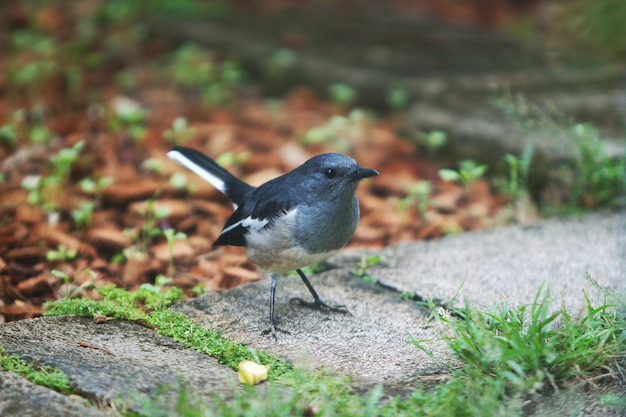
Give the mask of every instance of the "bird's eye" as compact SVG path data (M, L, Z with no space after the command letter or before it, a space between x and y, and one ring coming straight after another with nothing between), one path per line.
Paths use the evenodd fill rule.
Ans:
M324 175L328 178L331 179L335 177L336 175L336 170L332 168L328 168L324 171Z

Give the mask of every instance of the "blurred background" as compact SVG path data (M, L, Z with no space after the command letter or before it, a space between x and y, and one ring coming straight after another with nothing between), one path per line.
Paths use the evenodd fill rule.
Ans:
M344 152L382 173L358 188L363 218L351 246L382 246L408 239L431 239L450 234L513 223L529 224L549 215L573 215L589 210L623 208L626 179L624 154L626 115L624 68L626 54L626 6L622 0L570 1L527 0L301 1L121 1L22 1L0 3L0 306L0 321L40 315L45 301L68 297L95 296L94 286L113 284L127 288L179 286L190 296L231 287L261 278L239 248L211 248L232 208L212 187L167 159L165 153L175 144L197 148L254 185L284 173L321 152Z

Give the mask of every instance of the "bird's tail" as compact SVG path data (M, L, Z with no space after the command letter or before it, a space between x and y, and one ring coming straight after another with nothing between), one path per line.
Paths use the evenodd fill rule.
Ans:
M173 160L192 171L211 184L228 197L235 205L240 205L245 199L247 194L255 188L238 179L207 156L196 150L190 148L177 146L167 153L168 157Z

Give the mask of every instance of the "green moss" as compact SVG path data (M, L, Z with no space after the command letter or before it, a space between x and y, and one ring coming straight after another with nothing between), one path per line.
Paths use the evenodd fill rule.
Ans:
M52 302L45 305L48 310L44 315L77 315L94 317L99 316L105 316L109 318L133 321L154 329L157 333L169 337L185 346L214 357L220 362L236 370L239 362L245 359L258 361L264 364L270 365L270 378L274 379L290 371L292 366L274 356L262 351L254 351L247 347L222 337L219 333L196 324L184 315L168 309L174 303L182 298L182 292L177 288L171 288L162 292L156 292L143 288L133 292L110 286L98 289L103 300L75 299Z
M47 387L63 394L70 394L72 391L70 387L70 382L68 376L57 368L50 366L38 366L32 363L28 363L16 355L10 355L4 349L0 347L0 367L20 375L24 377L35 384Z

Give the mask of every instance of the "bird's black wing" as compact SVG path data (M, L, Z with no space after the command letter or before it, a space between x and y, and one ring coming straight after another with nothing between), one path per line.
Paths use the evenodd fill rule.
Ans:
M276 218L286 213L295 207L296 201L290 194L289 189L277 189L271 182L265 184L251 192L248 199L240 206L235 210L226 223L219 237L214 243L214 245L221 245L246 246L246 235L251 231L258 231L271 226Z

